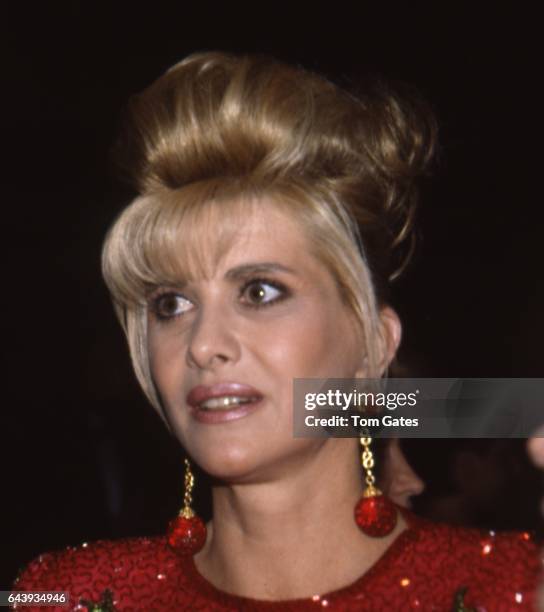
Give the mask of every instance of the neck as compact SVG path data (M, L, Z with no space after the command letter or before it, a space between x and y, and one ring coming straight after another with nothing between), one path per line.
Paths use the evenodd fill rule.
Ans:
M365 536L354 523L353 510L362 492L361 469L357 463L357 439L330 439L325 442L320 452L315 454L310 462L289 471L280 478L268 478L257 482L216 486L213 492L214 516L205 548L195 557L195 563L202 574L219 589L246 597L269 600L302 598L338 589L353 582L375 562L403 528L402 520L390 536L376 539Z

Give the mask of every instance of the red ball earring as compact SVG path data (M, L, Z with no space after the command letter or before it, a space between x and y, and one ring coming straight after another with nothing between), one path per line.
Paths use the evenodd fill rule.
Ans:
M361 437L360 442L363 448L361 457L362 465L365 471L365 479L366 487L361 498L355 506L355 520L360 529L366 534L373 537L382 537L387 535L392 532L396 525L397 521L397 509L391 500L387 497L375 486L375 477L372 471L374 467L374 458L370 446L373 438L367 437Z
M202 549L206 541L206 527L201 518L197 516L191 507L192 499L191 493L194 486L195 479L190 467L189 459L185 459L185 480L184 503L183 507L177 517L171 521L168 528L167 539L168 545L179 554L185 556L193 555Z

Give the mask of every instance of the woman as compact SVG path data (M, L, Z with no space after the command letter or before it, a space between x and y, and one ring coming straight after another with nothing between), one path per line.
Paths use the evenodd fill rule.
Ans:
M293 378L379 377L384 374L400 343L401 327L396 313L387 305L387 283L399 270L396 247L409 241L416 195L415 180L425 169L432 152L435 131L427 113L414 101L403 101L386 90L375 89L356 99L320 77L267 59L202 53L183 60L133 101L125 138L120 145L140 195L122 214L108 234L103 256L104 275L128 339L135 372L151 402L194 462L213 477L213 519L205 528L190 509L193 475L187 462L184 508L167 537L96 543L42 557L28 566L15 589L68 590L74 609L159 610L300 610L327 607L340 610L459 610L474 606L496 610L530 609L539 566L535 548L525 535L498 536L434 525L419 520L387 502L374 490L370 441L362 438L368 498L364 498L357 438L293 438Z

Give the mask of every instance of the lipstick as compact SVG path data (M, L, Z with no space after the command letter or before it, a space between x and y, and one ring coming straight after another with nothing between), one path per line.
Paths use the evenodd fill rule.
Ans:
M191 416L200 422L207 424L218 424L240 419L251 414L258 409L263 399L263 395L255 388L241 383L227 382L223 382L212 385L199 385L193 388L188 394L186 400L191 409Z

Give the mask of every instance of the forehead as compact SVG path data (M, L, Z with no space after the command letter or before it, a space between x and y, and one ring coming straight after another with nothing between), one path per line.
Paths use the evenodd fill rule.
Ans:
M308 241L303 229L294 218L273 205L254 206L248 215L243 218L238 219L238 225L234 234L221 251L220 256L208 258L218 267L227 266L237 261L250 257L257 260L262 259L273 259L279 261L292 258L308 252ZM213 234L214 229L210 228Z
M249 263L273 262L292 267L293 263L311 265L314 259L310 251L309 241L300 222L271 199L235 200L225 202L210 202L196 210L180 223L175 238L167 248L164 260L170 260L172 270L179 281L187 282L200 279L210 279L229 268Z

